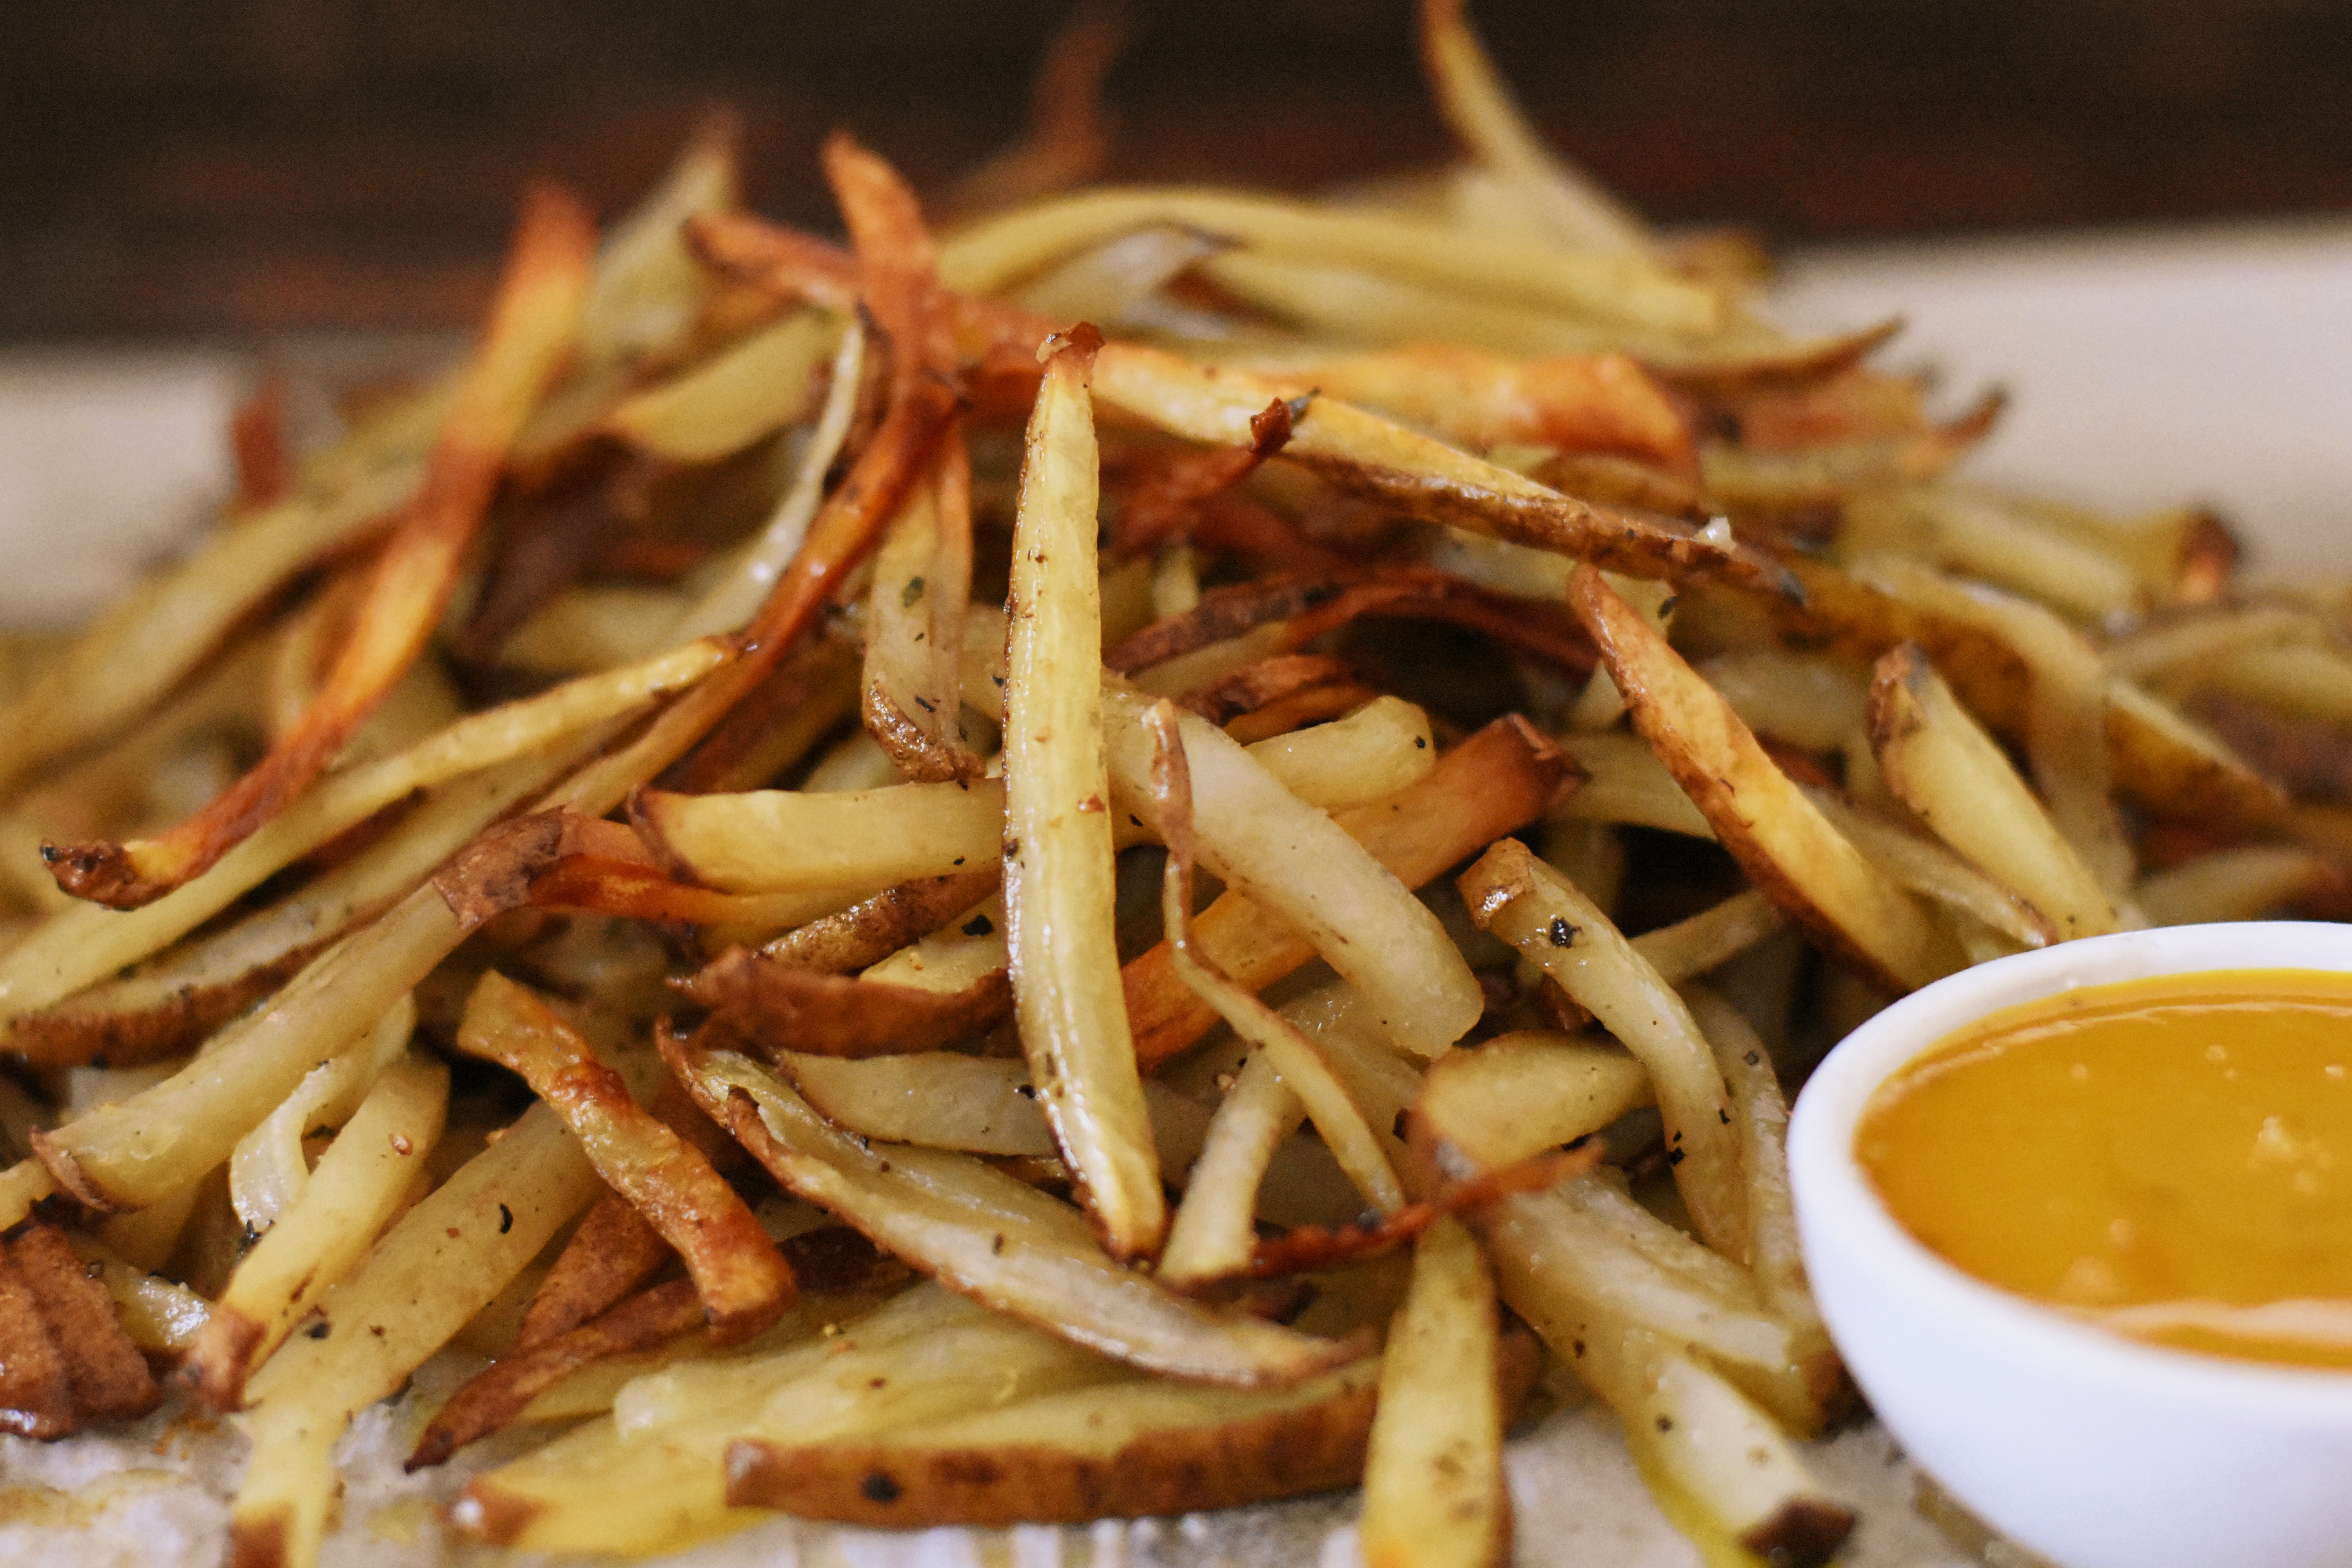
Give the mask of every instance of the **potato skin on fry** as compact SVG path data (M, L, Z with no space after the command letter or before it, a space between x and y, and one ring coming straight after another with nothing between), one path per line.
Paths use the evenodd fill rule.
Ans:
M1153 1518L1352 1487L1360 1479L1378 1396L1378 1362L1367 1361L1329 1373L1286 1394L1206 1394L1168 1402L1183 1406L1115 1446L1092 1433L1086 1411L1111 1406L1123 1392L1149 1401L1162 1392L1149 1384L1127 1384L1031 1401L1035 1415L1020 1406L950 1424L950 1435L983 1422L995 1430L1033 1424L1037 1430L1024 1440L959 1447L912 1432L898 1441L791 1447L761 1441L738 1441L727 1453L729 1502L775 1508L803 1517L887 1528L1084 1522L1097 1518ZM1504 1334L1496 1370L1501 1407L1516 1413L1531 1390L1541 1362L1536 1341L1522 1330Z
M775 1508L803 1517L887 1528L958 1524L1081 1523L1096 1519L1171 1515L1340 1489L1357 1481L1375 1401L1375 1389L1362 1383L1317 1405L1213 1427L1154 1433L1106 1456L1079 1454L1039 1445L987 1451L902 1449L894 1446L786 1450L756 1441L740 1441L729 1448L729 1502Z

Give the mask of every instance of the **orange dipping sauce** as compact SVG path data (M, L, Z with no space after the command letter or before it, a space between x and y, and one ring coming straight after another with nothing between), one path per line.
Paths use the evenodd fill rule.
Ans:
M1864 1111L1855 1152L1895 1218L1927 1247L1976 1278L2132 1336L2211 1353L2305 1365L2352 1367L2352 974L2287 970L2222 972L2100 985L2007 1009L1950 1037L1884 1084Z

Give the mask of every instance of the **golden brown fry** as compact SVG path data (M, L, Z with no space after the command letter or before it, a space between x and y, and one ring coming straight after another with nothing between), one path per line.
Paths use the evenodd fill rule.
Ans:
M592 1206L534 1293L517 1336L516 1351L527 1352L577 1329L615 1306L676 1256L676 1252L638 1210L618 1194L607 1194Z
M1318 398L1294 423L1282 458L1311 469L1339 489L1412 515L1577 557L1631 575L1675 580L1717 577L1782 594L1789 585L1783 567L1733 541L1706 534L1678 521L1623 512L1585 503L1333 398ZM1096 392L1101 401L1189 439L1241 447L1255 444L1252 421L1284 393L1280 384L1238 371L1205 369L1159 350L1110 342L1097 358Z
M895 1528L947 1524L996 1525L1173 1514L1336 1489L1358 1479L1375 1401L1376 1373L1369 1361L1278 1393L1248 1393L1137 1382L1044 1396L998 1411L931 1425L866 1443L793 1447L772 1440L739 1440L727 1452L729 1502L782 1509L804 1517Z
M761 946L760 958L784 967L837 975L866 968L966 914L996 890L1001 879L1001 865L912 881L889 888L841 911L806 923Z
M701 1328L708 1321L705 1309L691 1281L678 1280L646 1289L580 1326L504 1357L463 1385L436 1414L405 1461L403 1468L410 1472L443 1463L460 1447L499 1430L518 1419L540 1393L581 1367L607 1357L651 1348Z
M1871 663L1906 640L1917 644L1969 710L1997 735L2016 742L2026 734L2032 676L2020 653L1979 625L1932 606L1905 601L1828 563L1792 557L1786 564L1801 589L1801 598L1764 597L1763 608L1785 631L1812 644ZM2108 689L2106 725L2117 790L2133 805L2159 816L2247 823L2267 819L2284 805L2284 793L2224 746L2126 681Z
M538 186L528 198L485 344L454 401L418 500L396 524L374 565L352 632L300 722L226 794L163 837L121 845L89 843L44 849L61 887L78 896L121 908L146 903L205 870L312 780L415 659L446 601L464 552L487 508L510 448L569 343L587 289L594 240L593 226L575 200L553 186Z
M793 1287L790 1268L742 1201L717 1173L703 1154L636 1104L617 1073L594 1060L586 1043L553 1010L529 991L492 971L484 974L467 1007L457 1043L462 1049L500 1063L520 1074L569 1124L605 1182L634 1205L685 1260L715 1331L727 1340L746 1337L766 1326L791 1303Z
M1519 361L1449 345L1423 344L1399 350L1318 361L1302 369L1284 369L1274 380L1365 406L1478 452L1508 443L1537 445L1569 453L1616 455L1643 461L1674 474L1696 478L1698 456L1685 412L1649 372L1624 353Z
M1871 689L1870 719L1873 749L1888 788L1935 833L2056 922L2062 939L2100 934L2118 929L2116 910L2100 886L1995 742L1962 709L1916 645L1904 644L1880 660Z
M1572 578L1571 601L1594 639L1641 731L1756 884L1833 949L1899 992L1926 984L1959 965L1959 954L1913 900L1866 862L1802 795L1729 708L1637 613L1588 564Z
M991 1026L1011 1009L1013 995L1007 976L996 973L961 992L937 992L793 967L747 950L734 949L678 986L688 996L724 1018L735 1031L773 1057L789 1052L846 1058L913 1053L933 1049Z

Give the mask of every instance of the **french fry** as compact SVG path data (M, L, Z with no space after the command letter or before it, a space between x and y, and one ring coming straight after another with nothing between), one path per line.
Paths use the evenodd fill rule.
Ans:
M1159 1279L1175 1289L1187 1289L1240 1275L1249 1265L1255 1245L1259 1188L1278 1147L1297 1130L1306 1118L1306 1107L1263 1052L1251 1051L1219 1102L1201 1153L1189 1176L1159 1267Z
M579 1327L617 1304L674 1258L676 1252L636 1208L617 1194L608 1193L590 1208L533 1294L517 1331L515 1350L524 1352Z
M1685 416L1663 386L1628 354L1521 361L1444 345L1428 344L1402 350L1322 360L1299 369L1279 371L1275 378L1371 409L1470 449L1482 451L1516 442L1570 452L1618 454L1673 472L1696 474L1696 450Z
M1788 583L1781 568L1755 552L1669 520L1619 512L1584 503L1333 398L1319 398L1294 422L1282 458L1307 468L1339 488L1418 516L1591 561L1631 575L1676 579L1717 576L1781 593ZM1236 371L1205 371L1171 354L1129 344L1107 344L1096 365L1097 395L1103 402L1188 439L1246 447L1257 441L1251 422L1285 395L1280 384Z
M2189 860L2143 878L2134 891L2134 900L2154 923L2163 925L2259 919L2327 884L2336 873L2326 860L2306 847L2281 845L2246 845Z
M759 1357L671 1366L624 1389L611 1418L588 1425L470 1483L451 1510L453 1523L469 1536L526 1550L648 1552L686 1544L765 1514L730 1509L725 1456L732 1441L756 1436L799 1444L847 1441L884 1428L930 1428L951 1417L1114 1377L1119 1364L931 1286L917 1286L873 1311L836 1322L837 1331Z
M1717 967L1784 928L1788 922L1780 909L1752 889L1672 925L1657 928L1631 939L1631 947L1668 983L1676 984Z
M1386 800L1339 813L1333 819L1407 887L1418 887L1499 836L1525 824L1547 805L1568 773L1564 756L1520 723L1501 720L1443 755L1424 779ZM1261 989L1306 963L1316 950L1275 917L1237 893L1228 892L1195 917L1193 935L1211 962L1246 988ZM1209 1029L1216 1016L1174 977L1172 952L1163 943L1128 963L1122 976L1140 1062L1149 1067L1165 1059Z
M1113 861L1095 548L1097 460L1088 381L1099 336L1088 331L1054 347L1026 439L1013 543L1005 699L1004 889L1007 946L1016 1016L1034 1082L1066 1159L1113 1254L1123 1258L1158 1253L1167 1217L1113 942Z
M1512 1531L1510 1501L1501 1462L1505 1412L1497 1377L1495 1284L1474 1238L1454 1221L1441 1218L1416 1239L1412 1286L1394 1322L1381 1363L1380 1394L1364 1462L1360 1545L1367 1568L1491 1568L1507 1560Z
M161 838L120 846L94 842L44 850L62 886L78 896L121 908L147 903L200 873L272 816L319 773L415 658L453 587L457 570L524 421L570 342L588 286L593 229L573 199L551 187L539 187L529 199L484 348L458 391L417 500L385 542L350 638L299 726L274 744L270 755L215 802Z
M1104 1517L1144 1517L1330 1489L1360 1474L1374 1396L1374 1364L1366 1361L1280 1391L1228 1390L1130 1382L1051 1394L996 1410L880 1435L876 1442L824 1446L741 1439L728 1447L728 1500L873 1526L1076 1522Z
M1323 1140L1368 1203L1385 1215L1402 1207L1405 1194L1384 1149L1329 1065L1297 1026L1202 960L1190 937L1195 858L1194 800L1187 751L1180 731L1176 709L1163 700L1146 713L1143 723L1151 737L1150 796L1169 851L1162 885L1162 921L1171 942L1180 979L1213 1006L1239 1037L1265 1054L1305 1109Z
M1442 227L1386 216L1335 213L1270 199L1210 191L1103 190L1045 204L958 234L941 249L940 278L948 287L977 295L993 292L1040 270L1052 260L1116 234L1155 225L1173 224L1231 237L1257 252L1330 264L1355 265L1493 302L1530 305L1684 332L1703 333L1715 327L1720 310L1713 295L1639 258L1567 254L1536 244L1498 239L1471 253Z
M387 914L320 956L291 982L275 1006L226 1030L210 1051L163 1082L116 1105L106 1106L36 1139L36 1150L61 1187L102 1211L140 1207L178 1192L228 1156L236 1142L282 1100L315 1062L318 1039L354 1040L456 946L462 934L448 907L429 888L412 894Z
M38 1222L6 1242L7 1265L31 1299L50 1345L54 1346L74 1423L142 1415L162 1402L163 1391L121 1321L108 1289L92 1276L60 1229Z
M564 1375L604 1357L649 1348L703 1327L709 1314L691 1281L677 1280L644 1290L587 1323L506 1357L460 1389L436 1415L404 1465L409 1472L444 1463L456 1450L515 1421L536 1396Z
M1005 783L977 777L962 783L908 783L852 792L761 791L740 795L680 795L648 789L635 797L635 815L640 829L667 857L706 884L738 893L841 889L859 892L884 885L976 868L994 859L1005 829Z
M490 970L472 992L457 1037L458 1048L499 1063L520 1075L571 1129L604 1181L635 1206L686 1262L712 1328L723 1342L757 1333L790 1305L794 1287L789 1267L743 1201L715 1172L705 1156L635 1101L618 1073L595 1059L587 1042L550 1006L528 989Z
M1291 1384L1362 1353L1359 1345L1319 1340L1254 1320L1222 1317L1174 1296L1110 1258L1078 1212L967 1156L898 1145L882 1156L829 1126L785 1085L742 1057L670 1047L674 1066L708 1110L724 1111L736 1136L789 1190L840 1215L920 1269L991 1307L1127 1363L1190 1380L1246 1386Z
M1514 201L1532 209L1532 223L1561 246L1598 253L1648 254L1654 243L1643 223L1582 172L1564 163L1538 139L1465 19L1461 0L1425 0L1420 9L1420 42L1426 73L1448 127L1478 161L1504 179Z
M302 1568L316 1562L333 1483L328 1453L354 1412L397 1389L417 1365L463 1327L591 1197L599 1184L593 1166L553 1112L537 1107L394 1225L350 1277L328 1293L321 1306L326 1334L297 1334L248 1382L247 1423L255 1453L230 1513L231 1551L242 1562Z
M765 1050L850 1058L927 1052L992 1026L1011 1009L1013 998L1005 973L993 970L961 992L919 988L793 968L738 948L708 965L679 989L728 1021L736 1031Z
M1602 1022L1649 1071L1664 1115L1668 1162L1700 1236L1727 1257L1745 1259L1748 1246L1738 1143L1729 1127L1726 1090L1698 1026L1671 988L1634 951L1601 910L1516 840L1504 839L1464 873L1458 883L1475 921L1517 947Z
M1193 715L1147 707L1137 695L1112 688L1104 694L1105 746L1118 807L1139 815L1165 842L1173 829L1158 806L1150 779L1156 754L1152 713L1162 711L1181 737L1202 815L1209 819L1197 842L1202 862L1232 889L1307 939L1326 963L1366 995L1396 1044L1420 1057L1433 1057L1452 1045L1477 1018L1484 1005L1475 981L1433 914L1339 822L1293 797L1222 731Z
M1410 1139L1417 1159L1441 1168L1451 1156L1439 1153L1437 1144L1449 1144L1480 1169L1496 1169L1588 1136L1656 1097L1649 1073L1637 1058L1621 1049L1573 1037L1529 1031L1496 1036L1473 1051L1453 1053L1429 1067L1409 1115Z
M1770 1055L1745 1015L1706 987L1689 986L1682 993L1713 1047L1734 1106L1747 1181L1751 1269L1762 1300L1790 1329L1792 1357L1815 1401L1811 1410L1776 1413L1804 1435L1818 1431L1845 1404L1850 1394L1843 1371L1811 1295L1801 1251L1784 1151L1788 1109Z
M1642 732L1752 879L1835 951L1900 990L1915 988L1958 966L1958 955L1915 902L1877 871L1807 803L1731 710L1591 566L1584 566L1575 574L1572 601L1591 633Z
M1001 867L991 867L895 885L835 914L803 924L759 949L761 958L777 964L827 973L844 973L878 963L901 949L945 927L992 895L1000 882Z
M378 1079L406 1051L417 1018L413 998L403 997L370 1029L364 1041L315 1068L257 1128L239 1142L229 1161L230 1201L248 1230L259 1236L305 1192L311 1170L303 1142L321 1128L338 1128L346 1123L373 1091Z
M2043 946L2060 939L2060 930L2049 917L2006 885L1985 874L1940 841L1885 816L1855 805L1819 786L1801 786L1817 809L1869 859L1897 884L1948 911L1963 945L1975 942L1984 950L1971 952L1972 962L2004 952ZM1970 921L1982 929L1982 935L1969 929Z
M306 1184L237 1266L189 1353L186 1371L199 1397L216 1410L237 1408L247 1374L272 1352L320 1297L342 1279L408 1196L441 1132L446 1108L447 1071L440 1063L413 1052L389 1066L328 1148Z
M47 1440L65 1436L79 1427L64 1359L48 1331L36 1294L13 1258L0 1252L0 1429L22 1436Z
M2063 939L2099 934L2118 929L2116 913L2100 885L1990 737L1962 709L1915 645L1905 644L1881 660L1871 688L1871 730L1874 752L1888 787L1933 831L2055 921Z
M793 423L810 403L814 375L837 349L841 324L818 312L793 312L680 374L627 396L603 418L602 429L638 448L677 462L706 461L726 457Z

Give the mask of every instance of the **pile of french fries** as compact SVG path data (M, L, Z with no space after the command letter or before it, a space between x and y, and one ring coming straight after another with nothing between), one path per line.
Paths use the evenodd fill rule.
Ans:
M533 194L480 345L441 382L354 412L341 440L291 455L266 394L238 423L241 493L185 561L62 645L16 647L7 669L0 1104L0 1425L44 1438L151 1408L172 1384L250 1434L234 1560L308 1568L337 1510L331 1451L353 1417L453 1344L488 1363L414 1434L414 1467L523 1427L550 1436L463 1488L450 1527L526 1550L662 1553L778 1510L870 1525L997 1524L1174 1513L1362 1484L1361 1552L1377 1568L1508 1560L1504 1433L1541 1401L1601 1400L1670 1517L1722 1561L1822 1562L1853 1521L1809 1472L1804 1444L1851 1404L1798 1255L1780 1142L1790 1088L1823 1045L1891 997L1979 960L2126 926L2343 907L2352 677L2335 605L2240 590L2227 532L2191 510L2119 520L1972 489L1948 479L1998 401L1937 421L1921 379L1873 368L1891 328L1800 342L1753 315L1754 258L1736 240L1661 241L1542 148L1448 0L1430 0L1423 44L1464 165L1338 205L1182 188L1034 195L935 234L896 173L845 138L824 149L845 247L745 215L724 131L700 138L642 209L603 237L561 192ZM994 184L1069 167L1050 117Z

